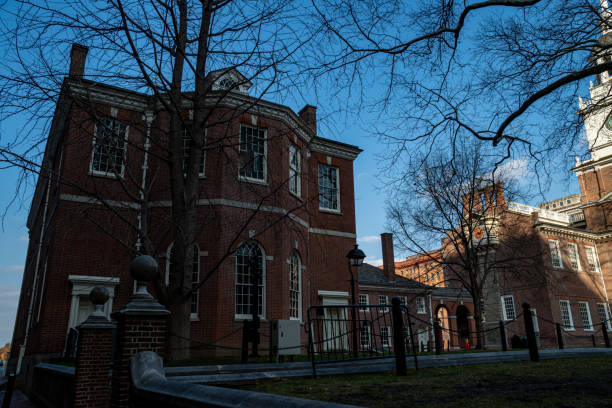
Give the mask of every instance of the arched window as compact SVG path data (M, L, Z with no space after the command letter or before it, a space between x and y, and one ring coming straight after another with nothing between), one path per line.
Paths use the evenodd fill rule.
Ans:
M192 276L192 287L197 287L199 283L200 271L200 251L198 246L194 245L193 249ZM166 285L169 285L170 281L170 270L173 256L174 252L173 247L173 242L168 246L166 266L165 281ZM192 295L190 311L192 319L197 319L198 317L199 287Z
M255 242L244 242L236 251L235 299L235 316L241 318L249 318L253 315L251 307L252 301L251 297L252 291L252 275L258 275L257 296L258 315L263 318L265 314L264 306L265 302L265 274L264 253L260 246Z
M289 314L291 319L301 319L302 300L301 299L301 262L298 253L293 253L290 258L289 263L289 297L290 303Z

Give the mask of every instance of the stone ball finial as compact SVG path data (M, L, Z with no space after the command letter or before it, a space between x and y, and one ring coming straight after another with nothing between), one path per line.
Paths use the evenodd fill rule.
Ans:
M91 291L89 295L89 298L93 305L104 305L107 301L109 298L109 293L108 289L102 286L95 286Z
M133 259L130 265L130 273L133 278L138 281L143 282L150 282L154 280L158 277L159 273L159 267L157 261L152 257L148 255L139 255Z

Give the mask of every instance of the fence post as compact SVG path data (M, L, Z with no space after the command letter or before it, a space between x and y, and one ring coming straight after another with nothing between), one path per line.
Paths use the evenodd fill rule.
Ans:
M525 329L527 334L528 344L529 350L530 360L535 362L539 361L539 356L534 328L533 326L532 315L529 304L525 301L522 306L523 306L524 319L525 323Z
M502 349L503 351L507 351L507 342L506 338L505 327L504 322L500 320L499 322L500 336Z
M133 356L142 351L153 351L163 358L165 350L165 342L167 322L170 312L161 305L147 292L147 284L157 278L159 273L158 265L154 258L146 255L140 255L133 259L130 265L130 274L137 282L137 286L133 295L123 309L113 314L117 324L116 350L115 354L111 384L111 408L127 408L129 404L129 379L130 361Z
M434 332L435 352L438 356L441 352L441 330L440 326L439 321L440 320L436 319L434 321Z
M559 349L564 349L564 343L562 335L561 325L558 323L556 323L556 330L558 342Z
M9 408L10 406L11 401L13 392L15 386L16 374L13 372L8 375L8 380L3 400L2 404L2 408Z
M393 297L392 302L393 337L394 341L393 347L395 353L396 365L396 371L397 375L403 376L407 375L405 346L404 339L404 329L401 306L401 301L399 297Z
M110 402L110 378L109 373L111 366L113 335L115 325L108 320L104 314L103 307L109 297L108 289L98 285L91 290L89 298L94 306L94 310L86 320L78 327L79 331L74 382L74 408L80 408L107 407Z
M608 335L606 323L602 322L602 330L604 341L606 348L610 348L610 343Z

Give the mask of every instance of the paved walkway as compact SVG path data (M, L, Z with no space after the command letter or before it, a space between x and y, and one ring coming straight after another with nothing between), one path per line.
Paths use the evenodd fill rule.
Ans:
M37 406L32 403L20 390L16 389L12 395L11 402L9 406L11 408L36 408ZM0 391L0 404L3 402L4 398L5 391Z
M303 378L312 376L312 367L310 362L298 363L230 365L196 366L182 367L169 367L165 369L168 380L184 381L194 383L211 385L218 384L232 384L243 383L260 380L286 378ZM529 360L529 354L527 350L517 351L470 353L452 353L437 355L418 356L418 368L425 368L455 366ZM396 367L394 358L363 360L316 364L317 376L367 373L391 371ZM598 355L612 355L612 349L600 348L578 348L561 350L553 349L547 349L539 350L540 359L583 357ZM414 360L412 356L406 358L408 369L414 369Z

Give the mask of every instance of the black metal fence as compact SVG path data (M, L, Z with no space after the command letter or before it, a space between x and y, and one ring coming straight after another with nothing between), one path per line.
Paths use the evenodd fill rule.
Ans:
M357 360L392 357L399 353L404 356L404 373L406 353L414 355L415 368L418 364L416 356L418 349L415 339L416 331L407 308L400 304L400 298L395 298L393 304L327 305L311 306L308 311L309 344L308 349L311 359L313 371L313 376L316 376L316 365L341 361ZM426 326L420 330L431 330Z

